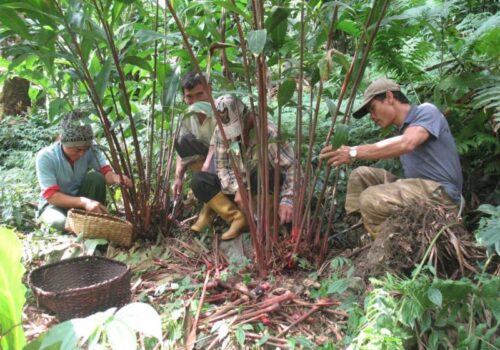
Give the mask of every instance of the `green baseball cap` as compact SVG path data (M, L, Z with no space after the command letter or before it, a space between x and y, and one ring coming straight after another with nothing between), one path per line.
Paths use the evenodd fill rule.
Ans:
M364 93L362 105L356 110L352 114L354 118L358 119L364 117L368 112L368 106L371 101L375 96L388 91L402 91L399 85L393 81L385 78L381 78L371 83L365 91Z

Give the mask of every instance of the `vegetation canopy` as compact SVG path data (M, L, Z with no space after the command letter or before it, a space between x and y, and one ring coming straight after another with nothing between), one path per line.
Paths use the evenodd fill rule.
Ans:
M0 345L19 350L27 342L19 326L22 306L27 298L22 321L29 344L26 349L114 348L178 348L443 349L443 348L499 349L500 5L494 0L0 0L0 289L9 284L9 293L0 295L1 310L10 310L0 323ZM331 167L318 158L323 146L365 145L396 134L392 127L380 130L369 118L350 120L354 109L361 105L361 94L371 81L384 76L399 82L412 104L433 102L447 118L463 163L465 210L459 218L439 208L419 208L405 220L391 220L391 244L377 252L363 230L347 223L344 207L347 179L354 165ZM213 100L226 92L238 96L254 114L255 136L259 150L256 197L249 190L241 193L249 233L233 244L219 243L217 221L211 231L194 236L188 229L199 209L186 184L180 200L171 191L175 169L174 142L187 109L180 81L190 71L203 72L212 89L210 111L220 127L223 124ZM35 219L35 199L39 196L33 160L37 151L57 139L58 125L68 111L84 111L84 123L92 124L98 145L119 177L128 176L134 185L130 188L115 185L108 194L113 213L133 223L136 242L130 250L120 249L105 241L60 235L38 226ZM36 308L32 294L25 293L21 278L23 272L13 252L16 233L24 244L23 265L29 271L41 264L79 255L99 254L129 263L133 272L133 304L55 325L55 318ZM278 227L279 164L269 164L268 145L291 143L296 158L293 219L290 227ZM359 161L355 165L373 165L401 175L401 166L398 160ZM341 246L345 237L362 230L362 247L345 251ZM403 262L366 267L366 264L397 250ZM236 145L223 135L240 189L244 177L233 164ZM268 137L268 122L277 125L277 137Z

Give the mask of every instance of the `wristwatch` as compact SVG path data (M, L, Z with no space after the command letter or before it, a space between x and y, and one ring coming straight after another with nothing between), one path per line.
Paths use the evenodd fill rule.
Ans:
M357 157L358 153L357 151L357 147L355 146L353 147L349 147L349 156L353 162Z

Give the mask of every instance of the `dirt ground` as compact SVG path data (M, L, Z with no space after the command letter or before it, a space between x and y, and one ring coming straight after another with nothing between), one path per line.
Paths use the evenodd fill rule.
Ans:
M406 275L425 258L433 264L440 276L455 278L474 272L474 260L484 258L484 251L474 245L473 237L462 227L457 216L438 208L421 207L408 213L400 213L387 221L382 236L373 242L360 226L348 234L361 236L358 247L346 249L333 245L329 251L328 257L321 266L316 266L306 259L302 259L294 266L288 267L278 259L267 278L263 279L256 276L251 257L251 242L247 234L229 243L216 241L210 233L199 235L183 232L176 238L167 238L157 244L138 242L129 250L109 246L100 248L100 254L125 262L131 267L133 275L132 286L132 301L147 300L150 304L159 306L181 298L187 308L194 298L207 305L208 310L200 315L200 323L194 326L198 332L205 332L207 327L222 319L231 319L234 325L253 324L260 322L275 334L267 343L273 346L286 347L286 337L293 336L305 337L316 344L322 344L329 339L341 342L349 314L340 306L347 301L361 303L369 287L368 278L391 272L400 275ZM30 294L25 310L24 325L27 338L32 340L57 322L56 316L36 305L35 298ZM69 251L85 250L70 236L65 236L50 244L59 248L30 260L31 269L62 254L67 256ZM325 291L336 281L344 279L349 280L341 293L326 296ZM331 261L339 256L353 261L336 270L332 269ZM179 286L187 276L191 284L181 296L178 292ZM204 300L199 300L200 286L206 291ZM246 332L255 340L260 336L256 333ZM211 277L204 283L208 271ZM286 245L281 245L282 250L286 252ZM348 270L353 270L352 275L348 275ZM238 314L234 315L234 310L240 310ZM186 335L191 329L185 329Z

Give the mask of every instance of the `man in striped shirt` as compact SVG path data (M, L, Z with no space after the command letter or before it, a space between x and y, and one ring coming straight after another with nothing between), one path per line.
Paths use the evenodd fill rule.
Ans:
M241 210L241 192L229 159L229 152L232 152L246 187L250 189L251 195L256 195L258 183L258 171L259 147L254 130L254 117L244 104L236 97L229 95L225 95L218 98L215 103L223 124L225 134L230 144L229 150L225 147L220 129L216 127L210 146L213 150L216 175L202 171L193 175L192 184L193 193L224 219L230 226L229 230L221 236L222 241L236 238L248 226L245 216ZM287 142L280 144L280 149L278 153L277 130L273 123L268 122L268 135L270 141L268 145L269 173L269 183L272 184L274 180L274 164L280 164L280 204L278 210L278 214L281 224L291 222L293 209L293 187L295 175L295 161L293 149ZM247 184L247 178L251 180Z

